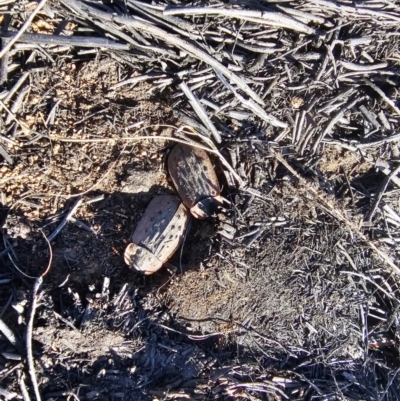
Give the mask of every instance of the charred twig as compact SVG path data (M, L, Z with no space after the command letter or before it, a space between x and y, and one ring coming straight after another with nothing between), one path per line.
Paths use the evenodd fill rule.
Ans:
M32 384L34 389L35 395L37 401L41 401L41 397L37 380L36 375L32 350L32 342L33 326L34 318L37 306L38 298L38 292L40 287L43 282L43 278L49 271L51 267L53 255L51 246L48 238L44 236L49 248L49 261L46 269L40 276L35 279L35 282L33 287L31 305L29 314L28 319L26 333L26 342L27 362L31 379Z
M150 74L142 75L136 77L130 78L124 81L118 82L119 83L113 85L110 89L114 90L120 87L127 85L131 85L133 86L140 82L149 80L153 79L157 79L164 78L168 75L160 73L159 73L154 73Z
M17 113L21 106L23 102L25 97L29 91L29 87L25 87L25 88L21 90L12 105L10 109L10 112L7 117L6 121L6 125L10 124L13 119L14 121L14 117L16 117Z
M26 342L27 358L28 366L31 379L37 401L41 401L41 397L36 376L33 356L32 351L32 342L33 322L36 309L37 305L37 297L38 291L43 281L42 275L36 279L33 289L31 307L27 324Z
M342 271L339 273L344 274L346 274L354 276L361 277L373 285L377 288L390 299L397 303L399 302L394 296L387 291L381 286L377 284L375 280L373 280L369 277L363 274L351 271Z
M218 71L215 71L218 77L224 85L226 87L240 100L243 106L252 111L262 119L267 122L274 126L282 128L287 128L287 124L284 122L278 119L273 116L267 114L263 109L263 108L258 105L250 99L246 100L230 85Z
M187 337L192 340L202 341L203 340L217 336L225 335L231 333L239 332L241 330L239 329L233 329L219 332L211 333L203 335L196 335L184 333L162 324L158 324L158 326L167 330Z
M48 237L48 241L52 241L61 231L71 217L76 211L83 202L83 198L79 197L69 211L64 217L60 224L59 225Z
M0 394L6 401L11 400L16 398L17 394L13 393L12 393L1 387L0 388Z
M221 137L217 130L199 101L186 84L183 80L179 85L180 88L187 97L191 105L200 119L207 128L209 129L217 143L221 143Z
M399 368L394 372L393 372L390 378L384 391L380 396L378 400L378 401L382 401L385 397L393 383L394 380L399 373L400 372L400 368Z
M313 147L313 149L314 153L317 149L320 143L325 137L326 135L330 134L330 133L337 122L344 116L345 112L355 106L358 102L362 101L362 98L357 98L347 103L329 122L326 127L318 137Z
M0 85L7 81L8 75L8 69L7 71L10 53L11 52L7 52L0 60ZM3 15L4 18L1 27L0 31L5 32L8 28L10 21L10 15ZM9 40L5 38L4 38L0 40L1 46L2 48L6 47L9 42Z
M129 50L130 48L129 44L118 43L112 40L99 37L77 36L64 36L56 35L34 34L29 34L25 33L18 36L16 40L17 42L38 44L43 45L51 45L72 46L90 48L104 48L118 50ZM0 36L4 38L11 38L11 41L18 33L11 32L7 32L0 32Z
M325 25L327 27L332 29L333 25L330 21L328 21L324 18L314 15L308 12L301 11L297 9L294 8L284 7L278 4L275 6L280 10L292 16L293 18L298 19L306 24L312 22L317 23L321 25Z
M22 26L18 32L3 48L0 52L0 59L5 55L18 40L21 36L28 28L39 11L43 8L46 3L47 0L41 0L41 1Z
M335 3L331 1L321 0L309 0L313 3L319 6L324 10L332 9L340 12L344 12L352 14L356 16L359 15L363 15L367 16L371 18L379 18L383 21L387 22L391 21L400 22L400 17L385 12L381 12L367 8L358 7L353 7Z
M182 123L188 126L190 126L197 130L199 132L208 137L209 133L205 127L196 120L180 111L177 111L173 114L176 115Z
M18 382L21 392L22 396L24 401L31 401L27 388L25 382L25 378L24 373L20 370L18 370Z
M8 104L8 103L23 84L29 76L31 73L31 71L25 71L18 80L13 86L10 90L6 97L3 99L4 104Z
M350 62L345 61L341 61L340 64L341 66L350 71L356 71L360 72L371 71L375 71L381 69L387 68L388 67L388 63L387 62L372 64L358 64Z
M392 107L392 108L396 113L396 114L400 116L400 110L392 100L388 98L384 92L374 83L368 80L364 80L364 83L369 86L374 90L381 96L383 101L387 103L388 105Z
M20 342L13 332L6 324L1 318L0 321L0 330L3 334L14 347L21 352L22 352L22 347Z
M292 29L303 33L312 34L316 33L315 29L311 28L304 24L292 18L277 12L273 12L233 9L204 7L184 7L180 8L165 8L163 12L166 15L175 15L179 14L188 15L208 15L212 14L221 15L227 17L237 18L250 21L273 26L278 26L284 28Z
M396 167L391 174L385 177L384 181L382 183L378 193L371 208L370 212L368 216L368 220L371 221L375 214L381 200L386 190L388 185L394 176L398 176L397 175L400 170L400 166Z
M347 149L355 151L362 150L387 144L399 141L400 139L400 133L398 133L387 137L373 141L363 143L349 144L345 142L334 140L324 140L323 142L328 144L332 144L341 146Z
M152 21L156 21L161 25L170 29L182 35L194 40L202 38L201 36L195 33L194 27L188 22L183 20L176 17L167 16L160 12L153 10L145 4L138 1L133 1L128 1L129 6L147 17Z
M377 120L377 116L373 112L369 110L363 105L362 104L359 108L362 113L367 120L368 121L377 129L381 129L381 125Z
M90 204L104 200L105 197L104 194L103 194L96 196L84 202L84 204Z

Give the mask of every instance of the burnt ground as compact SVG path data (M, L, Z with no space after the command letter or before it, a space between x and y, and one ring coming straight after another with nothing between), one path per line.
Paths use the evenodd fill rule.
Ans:
M39 292L32 337L34 363L41 396L47 400L182 400L186 399L279 400L394 400L399 398L399 313L398 274L369 245L374 244L398 264L398 234L400 206L397 183L389 181L381 193L386 176L382 170L382 162L394 172L399 152L397 141L383 142L360 151L350 148L368 139L381 140L368 132L363 140L351 135L367 127L358 108L345 113L331 142L322 144L316 153L311 150L317 139L296 143L296 135L263 125L254 116L240 121L226 113L213 119L224 136L218 148L251 190L239 189L216 156L213 160L224 195L231 205L219 208L211 219L193 222L182 247L158 273L144 277L127 268L122 255L137 222L155 195L176 193L166 170L166 157L183 122L180 110L189 111L175 82L160 89L159 82L144 82L114 87L118 82L145 74L170 72L158 58L145 62L126 53L52 48L49 54L39 46L35 59L28 59L30 49L11 54L9 63L20 63L9 71L2 98L24 77L14 96L13 118L3 110L1 142L0 191L3 233L0 255L0 318L17 336L17 345L12 345L3 334L0 338L0 360L1 396L5 399L22 399L24 386L34 400L24 344L34 280L51 265ZM282 86L266 97L273 113L296 127L303 102L324 97L321 90L300 97L288 96ZM362 96L370 110L385 112L394 132L399 121L388 106L364 87ZM32 32L51 34L60 21L42 12L32 25ZM47 239L79 197L84 201L51 243L51 253ZM65 32L75 31L82 22L53 1L49 6L72 21ZM312 189L353 223L356 231L337 218ZM273 147L304 180L300 181L270 153ZM309 115L309 126L323 127L328 118L319 121L317 112ZM181 66L203 70L205 66L184 57ZM297 64L290 77L308 77ZM370 218L371 210L379 193L383 198ZM387 44L387 59L396 58L395 51ZM341 135L350 140L340 146ZM397 101L386 85L382 88ZM235 102L229 111L239 109Z

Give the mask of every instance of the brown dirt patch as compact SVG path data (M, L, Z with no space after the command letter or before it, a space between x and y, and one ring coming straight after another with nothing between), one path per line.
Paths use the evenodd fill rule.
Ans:
M357 174L363 174L367 172L371 168L371 164L365 161L358 155L356 153L345 150L340 150L339 148L333 147L328 147L326 151L317 165L323 174L329 176L332 174L336 174L339 172L346 171L346 173Z

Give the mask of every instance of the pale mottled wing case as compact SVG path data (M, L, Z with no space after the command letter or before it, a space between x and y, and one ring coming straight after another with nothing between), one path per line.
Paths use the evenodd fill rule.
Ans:
M185 206L181 202L169 224L163 234L163 240L159 241L159 245L155 251L157 258L164 262L165 262L172 256L175 251L181 244L190 219L189 213Z
M204 150L181 144L177 144L172 150L168 158L168 169L172 180L184 204L189 208L191 208L201 201L206 198L218 196L220 193L220 189L217 177L210 158Z
M132 241L136 244L145 248L151 252L162 262L167 261L179 246L183 240L184 234L189 222L189 213L177 197L170 195L162 195L153 199L149 204L144 214L138 223L132 237Z
M144 246L149 250L155 254L158 247L159 247L165 236L165 232L170 222L173 218L180 204L180 202L178 198L172 195L162 195L153 198L146 209L144 214L141 218L136 227L132 237L133 242L138 245Z
M124 256L125 263L136 270L144 274L148 275L153 273L159 270L162 266L163 262L156 257L153 253L144 248L133 243L128 245L125 251Z

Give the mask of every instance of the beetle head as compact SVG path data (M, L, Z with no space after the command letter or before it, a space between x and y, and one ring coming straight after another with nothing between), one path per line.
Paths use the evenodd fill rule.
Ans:
M219 195L218 195L214 197L208 197L200 201L194 206L190 209L191 214L196 218L199 219L204 219L211 216L215 210L217 206L218 205L222 205L223 203L223 198Z

